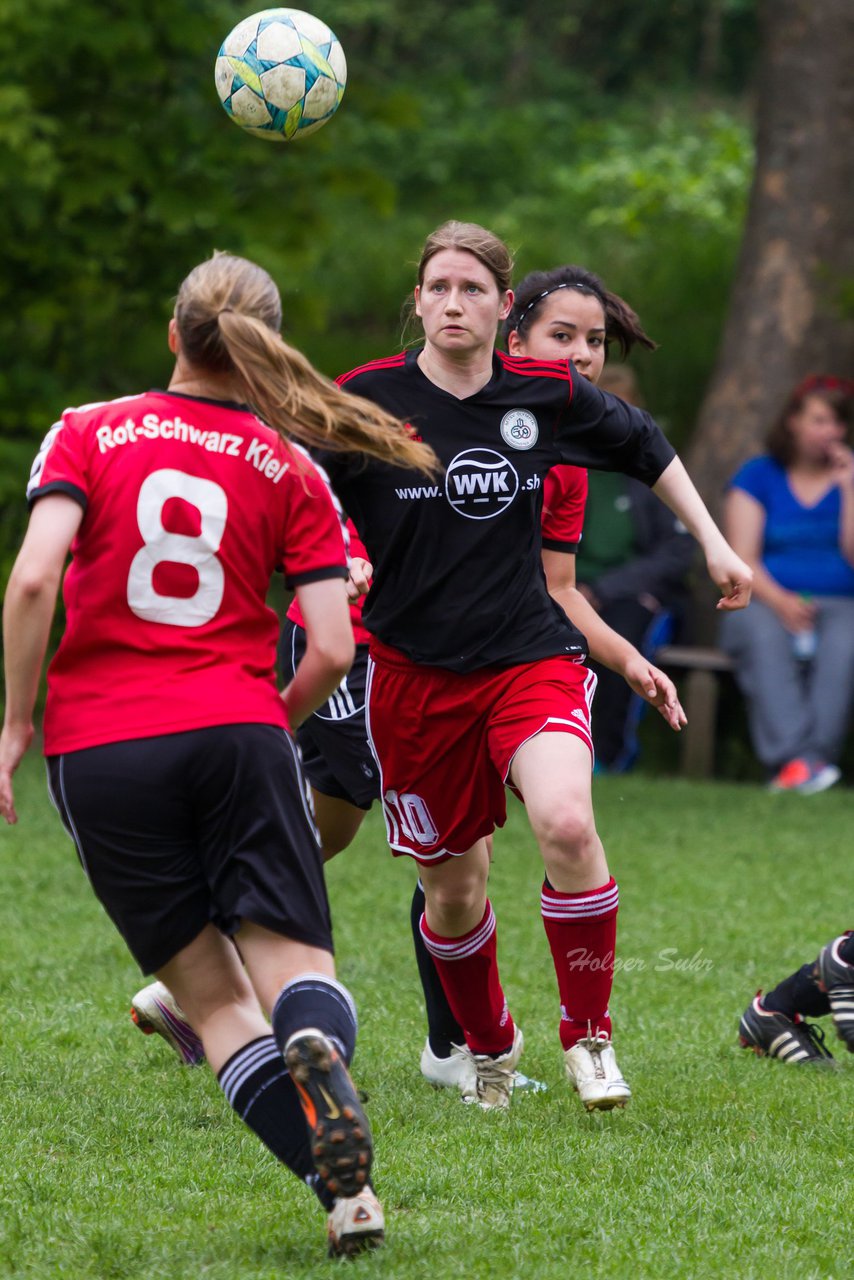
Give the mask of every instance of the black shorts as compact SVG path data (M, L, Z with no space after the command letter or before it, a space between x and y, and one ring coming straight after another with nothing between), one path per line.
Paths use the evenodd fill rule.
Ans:
M332 952L331 924L320 850L294 743L286 731L272 725L240 724L116 743L50 757L47 762L50 794L72 838L92 887L145 974L157 971L211 922L227 935L235 933L244 919L306 944Z
M312 787L321 794L346 801L366 811L379 797L380 789L379 770L367 739L365 716L365 700L369 646L359 643L351 670L331 696L296 732L296 739L300 749L305 773ZM279 645L279 658L283 679L289 683L306 648L305 630L288 619L285 623Z

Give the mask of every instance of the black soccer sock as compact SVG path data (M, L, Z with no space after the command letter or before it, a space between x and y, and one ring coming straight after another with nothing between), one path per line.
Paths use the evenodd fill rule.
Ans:
M813 971L815 967L811 964L805 964L761 998L762 1006L767 1010L780 1013L793 1020L796 1013L812 1017L824 1016L831 1011L827 995L819 989Z
M440 1058L449 1058L452 1044L465 1044L465 1035L452 1012L432 957L426 948L419 924L427 903L420 880L416 883L411 906L411 926L417 964L426 1008L429 1041L433 1053Z
M304 1116L295 1087L273 1036L269 1035L252 1040L233 1055L219 1071L217 1078L229 1104L279 1161L311 1188L327 1211L331 1210L335 1198L323 1184L315 1170Z
M348 1067L355 1048L357 1028L356 1010L352 997L345 987L335 979L321 974L305 974L283 986L272 1012L272 1027L278 1046L283 1054L288 1040L294 1033L309 1028L316 1028L333 1041Z
M849 932L840 945L838 949L838 954L846 963L854 965L854 932Z

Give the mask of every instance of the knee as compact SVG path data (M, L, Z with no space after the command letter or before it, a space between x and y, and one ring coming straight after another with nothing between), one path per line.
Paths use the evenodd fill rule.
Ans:
M466 932L478 924L483 914L486 898L486 878L479 876L470 876L447 884L440 882L425 889L428 919L437 932L453 936Z
M485 883L478 881L472 881L465 884L452 887L441 886L429 895L430 912L444 919L453 919L459 917L468 917L482 908L485 900Z
M548 859L556 859L576 866L592 856L598 845L598 840L593 813L589 807L566 803L553 806L545 817L536 823L535 832L542 851Z

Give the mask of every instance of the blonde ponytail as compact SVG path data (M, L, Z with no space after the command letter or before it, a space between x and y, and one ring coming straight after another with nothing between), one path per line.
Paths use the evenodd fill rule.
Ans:
M261 418L287 440L295 440L310 448L360 453L388 463L434 475L441 467L432 449L414 438L413 433L401 421L367 399L345 393L317 371L308 359L280 337L281 303L275 283L264 270L248 260L218 252L212 258L196 267L183 282L177 299L175 313L183 353L190 364L213 373L235 374L245 399Z

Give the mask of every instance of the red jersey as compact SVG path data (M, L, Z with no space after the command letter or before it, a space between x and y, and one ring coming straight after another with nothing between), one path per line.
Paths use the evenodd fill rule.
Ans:
M542 548L575 554L581 540L585 506L588 489L587 471L583 468L567 464L559 464L549 471L543 480Z
M371 638L362 621L362 614L366 596L360 596L356 602L350 604L350 614L355 642L359 644L367 644ZM352 522L347 520L345 526L345 539L347 543L350 558L360 558L366 560L370 558ZM304 619L298 601L295 597L287 610L287 618L304 629Z
M282 569L289 586L346 576L346 555L339 518L324 476L300 449L289 445L244 407L159 391L66 411L47 435L33 468L27 493L30 504L49 493L67 493L85 509L63 585L67 627L48 673L48 695L44 726L45 753L51 755L102 744L231 723L286 724L286 711L277 691L274 670L278 623L265 598L272 571Z

